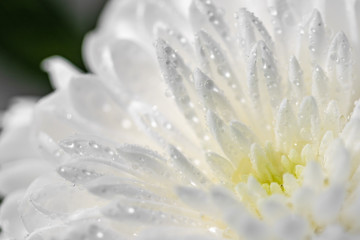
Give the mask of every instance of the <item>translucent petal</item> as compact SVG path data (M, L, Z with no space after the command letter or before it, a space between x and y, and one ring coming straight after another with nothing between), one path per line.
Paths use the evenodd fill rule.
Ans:
M331 130L335 133L339 133L341 129L343 129L344 121L343 123L342 118L343 118L340 112L339 107L336 101L335 102L334 100L329 102L325 111L324 124L326 127L324 128Z
M206 108L212 111L217 113L219 116L228 121L232 120L237 117L234 111L228 100L222 91L215 84L211 79L198 69L195 69L194 75L195 85L201 100Z
M158 143L163 146L167 146L169 143L186 149L190 152L196 152L196 147L198 144L196 137L196 133L191 132L191 127L187 127L185 118L183 124L178 125L178 121L171 121L174 119L169 119L155 106L152 107L148 105L141 102L132 102L129 107L129 112L137 126ZM197 117L193 117L193 120L199 121ZM137 142L138 145L141 142Z
M52 170L52 166L47 162L43 160L35 159L21 159L23 160L18 160L11 163L2 165L0 177L0 194L5 195L9 194L17 190L26 189L31 183L34 179L43 174L47 172Z
M260 200L258 204L260 213L265 221L269 222L271 224L275 224L282 218L289 214L289 210L286 206L285 200L284 200L283 196L279 195L273 195L269 197L261 200Z
M305 85L303 76L303 72L295 56L292 56L289 62L288 77L290 84L291 94L291 99L294 99L295 104L298 105L305 93Z
M246 159L245 158L247 154L247 153L242 151L242 149L237 147L237 142L235 142L236 138L233 138L230 134L229 127L225 125L225 124L216 114L209 111L208 114L208 121L209 127L212 133L215 137L218 143L231 162L236 166L237 166L241 165L245 172L248 167L249 167Z
M184 226L194 224L193 226L200 226L206 222L203 223L197 219L199 213L193 213L186 209L182 209L174 206L148 201L143 201L139 202L135 201L115 201L101 210L105 216L110 218L121 223L133 223L138 228L142 228L147 225L157 226L158 225L173 225Z
M304 170L303 171L303 181L304 181L303 185L308 187L316 191L320 190L323 186L325 177L320 164L318 162L314 161L309 161L306 165Z
M320 225L326 225L334 221L338 215L343 203L343 200L345 196L345 190L342 185L332 185L327 189L319 196L315 199L314 207L313 212L314 220Z
M308 223L302 216L298 215L289 215L279 220L281 221L277 222L275 228L279 238L284 240L287 239L299 240L303 239L308 235L309 225Z
M285 152L289 150L297 140L299 131L298 127L297 120L293 112L290 104L288 100L284 99L280 105L278 113L276 119L275 128L276 142L278 146L278 148Z
M196 104L194 101L196 100L193 80L190 78L191 74L190 70L183 60L166 42L162 40L158 40L156 44L156 49L159 63L162 74L165 81L170 89L171 93L174 95L174 99L177 105L190 125L200 138L205 135L202 126L202 119L199 115L196 110Z
M172 146L169 146L169 153L174 165L176 166L179 172L186 181L190 182L191 185L196 186L205 186L209 184L210 183L209 181L202 171L196 166L189 161L179 150Z
M21 191L13 191L13 193L8 195L2 203L1 205L0 218L0 222L2 230L2 238L17 239L22 239L28 234L21 220L20 215L18 211L18 203L22 198L25 192Z
M126 239L125 237L120 234L105 228L100 224L90 223L91 224L77 225L75 226L70 228L64 235L62 239L66 240L69 239L78 239L97 240L101 239L114 240L122 240Z
M325 27L320 14L317 10L314 10L310 19L308 36L309 40L309 48L311 56L315 64L315 62L316 62L321 64L324 60L327 43L327 39L325 33Z
M195 188L185 187L181 186L176 188L176 191L179 198L184 202L195 210L198 211L202 211L206 213L213 211L213 208L210 196L209 197L208 193L202 191L202 190Z
M229 58L225 51L221 47L213 38L213 37L206 32L201 30L195 36L195 44L197 53L199 57L200 65L201 69L214 80L218 87L228 92L228 97L233 96L237 100L241 102L244 101L243 85L237 75L237 72L241 72L241 69L234 70L232 63L235 57ZM238 68L241 66L235 66Z
M304 98L300 106L299 115L298 113L298 118L300 130L300 134L303 139L308 141L317 138L320 130L320 122L318 108L316 101L313 97L309 96Z
M210 1L194 0L190 6L189 15L190 13L190 20L192 24L194 30L197 32L202 29L204 29L210 33L214 33L214 36L218 36L218 39L223 41L222 42L226 45L230 46L231 36L226 22L225 22L220 10Z
M342 114L347 114L350 110L351 104L351 100L353 100L353 94L357 92L351 88L354 86L356 86L353 81L352 60L350 45L348 40L344 33L340 32L341 33L336 34L331 43L329 49L327 59L327 69L333 86L335 98L338 102L342 110Z
M320 110L321 109L325 109L326 105L330 102L329 101L330 96L331 98L330 91L329 81L327 77L319 66L316 66L312 76L312 95L316 100L316 101L319 105Z
M116 198L123 197L130 199L138 200L142 200L162 202L171 201L167 198L171 195L167 191L169 190L162 187L164 186L156 186L156 184L147 183L145 182L129 178L121 177L116 178L107 176L99 178L98 179L89 183L85 187L93 194L99 196L106 199L112 200Z
M97 206L101 206L102 202L100 199L93 196L85 191L81 191L77 186L63 180L55 174L47 175L37 179L28 189L20 204L19 209L24 224L27 230L31 232L37 229L41 229L43 226L60 224L61 222L69 217L76 218L81 218L81 214L86 215L86 210L91 209ZM79 214L72 215L77 211Z
M206 154L206 159L212 171L213 171L217 178L219 178L222 183L227 184L233 174L235 170L235 169L231 162L228 160L215 153L210 152Z
M269 101L271 105L270 105L274 110L280 104L282 93L280 81L280 77L278 73L275 61L274 56L271 51L266 45L263 41L259 41L256 45L254 45L249 55L248 63L247 67L248 74L247 78L249 90L250 97L253 102L255 109L261 112L260 105L267 106L267 101Z
M43 69L49 73L52 86L56 89L63 88L64 88L68 85L72 78L77 76L80 75L81 71L70 63L70 62L63 58L58 56L54 56L54 57L47 58L47 59L43 61L42 66Z
M273 44L272 39L260 19L259 19L252 13L245 9L240 9L237 15L238 22L238 26L240 46L243 48L244 54L246 57L250 52L250 51L253 46L257 41L262 40L267 44L270 49L273 49Z
M34 112L35 106L34 100L30 99L17 99L12 103L10 107L1 117L1 126L2 128L0 140L0 156L1 154L0 164L3 164L24 158L36 158L40 157L40 155L36 148L36 141L32 131L32 127L34 123ZM21 151L16 150L21 145Z
M168 167L165 159L158 155L154 152L151 153L149 150L142 148L134 146L125 145L124 147L117 148L117 153L123 162L135 170L140 171L146 174L150 174L159 178L169 179L171 181L175 180L173 171Z
M325 167L328 172L329 176L329 179L330 183L334 184L338 184L343 183L347 181L349 177L351 164L350 161L351 161L349 151L345 148L344 144L341 140L337 139L332 143L330 144L325 155Z

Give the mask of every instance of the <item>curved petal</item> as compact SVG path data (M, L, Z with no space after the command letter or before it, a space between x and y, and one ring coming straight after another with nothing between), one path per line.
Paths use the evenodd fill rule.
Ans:
M7 196L1 205L0 212L0 222L2 230L2 234L1 239L24 239L28 233L25 228L22 222L20 215L18 211L18 206L24 194L23 190L19 190L14 192Z

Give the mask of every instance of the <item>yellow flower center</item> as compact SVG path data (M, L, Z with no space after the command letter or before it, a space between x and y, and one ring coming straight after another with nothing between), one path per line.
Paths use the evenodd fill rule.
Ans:
M251 146L251 150L247 157L241 160L241 163L233 174L232 179L233 184L236 185L241 182L247 182L249 177L250 176L254 177L262 186L268 194L278 193L282 193L286 192L283 185L284 183L284 178L291 176L295 177L296 180L299 180L302 172L306 163L309 158L315 158L312 148L310 144L294 144L287 153L279 151L268 141L263 148L258 144L254 144Z

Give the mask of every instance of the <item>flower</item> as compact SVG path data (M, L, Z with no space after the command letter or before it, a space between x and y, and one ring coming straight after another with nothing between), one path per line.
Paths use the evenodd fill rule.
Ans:
M267 5L258 0L249 2L200 0L186 1L125 0L110 2L101 18L97 30L86 37L84 45L85 59L93 74L84 74L59 57L51 58L44 63L56 91L37 103L35 127L39 144L45 156L57 164L56 171L45 174L32 183L18 208L28 234L27 239L310 239L357 239L360 235L360 225L356 218L360 212L359 155L360 104L354 101L359 97L357 53L359 49L358 1L268 1Z

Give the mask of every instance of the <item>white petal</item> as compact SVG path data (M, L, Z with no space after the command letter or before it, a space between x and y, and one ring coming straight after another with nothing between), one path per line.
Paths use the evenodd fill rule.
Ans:
M299 215L288 215L275 224L275 230L280 239L285 240L287 239L298 240L304 239L307 236L309 236L308 229L309 231L309 225L306 219Z
M47 71L50 76L51 83L52 85L55 89L64 88L67 86L72 78L77 76L80 75L81 71L70 63L70 62L63 58L58 56L48 58L42 62L42 68L46 71Z
M28 233L25 228L21 220L18 210L18 206L24 194L25 193L22 190L18 191L14 191L5 198L1 205L0 212L0 222L2 230L2 237L6 237L10 239L23 239Z
M276 119L275 127L276 143L279 149L280 149L285 152L292 148L294 143L296 143L298 136L299 131L297 121L290 104L288 100L284 99L280 105L278 113Z
M343 200L345 196L345 188L341 185L333 185L327 189L319 196L315 199L313 211L313 216L315 221L321 226L330 224L335 220L338 215L343 203Z
M169 152L170 156L173 161L174 164L177 168L180 174L184 176L181 177L185 177L186 181L190 182L191 185L195 186L199 186L208 185L210 182L201 170L187 159L179 150L172 146L169 146Z
M286 203L284 197L280 195L275 194L267 198L260 200L258 204L260 213L265 221L266 221L270 224L274 224L289 213L289 209L286 207Z
M12 192L17 190L26 189L31 183L34 179L43 174L48 172L48 171L52 170L50 163L43 160L35 159L24 159L16 161L3 165L0 174L0 193L4 195L10 194Z
M350 155L349 151L345 148L344 144L340 139L336 139L336 140L332 142L328 148L324 158L325 163L325 167L328 172L329 176L329 179L331 183L343 183L347 181L349 177L350 171L351 162Z
M205 213L211 212L213 211L212 206L213 208L210 196L205 192L200 189L196 188L184 187L181 186L176 188L176 191L179 198L192 208L197 211L202 211Z
M194 73L195 85L201 100L202 100L204 106L210 110L217 113L221 117L226 120L233 120L236 115L233 109L228 100L222 91L217 87L213 81L197 68Z

